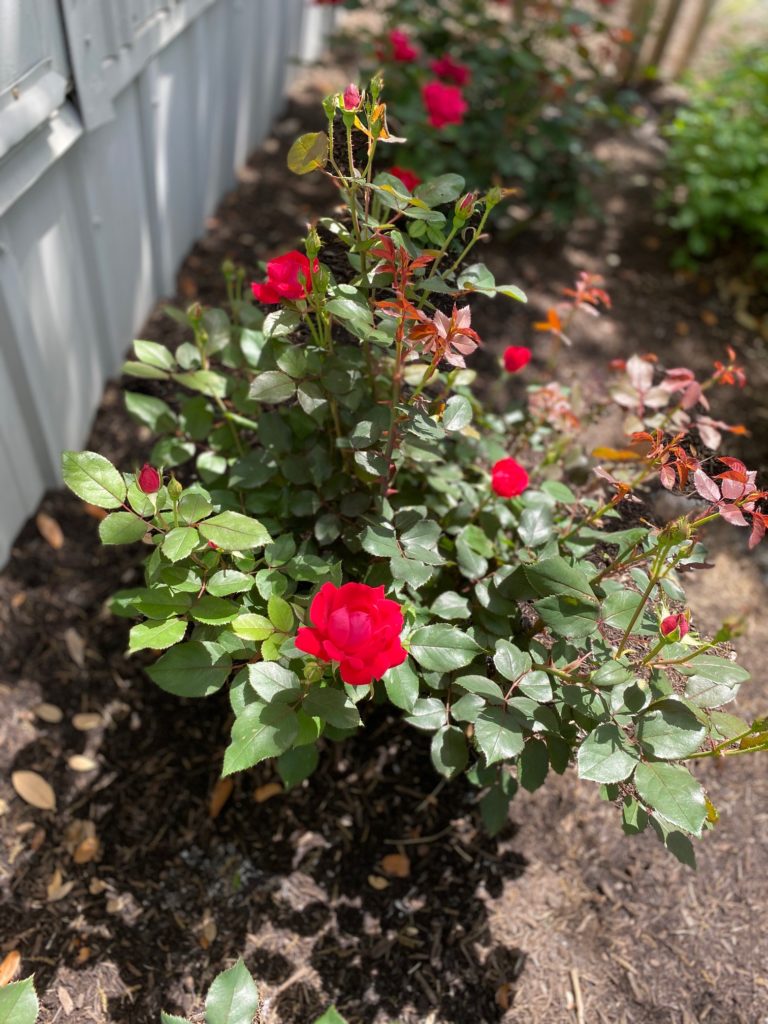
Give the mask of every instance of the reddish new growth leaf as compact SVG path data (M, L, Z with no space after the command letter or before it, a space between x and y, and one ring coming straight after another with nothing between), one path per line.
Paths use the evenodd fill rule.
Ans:
M575 310L584 307L585 311L598 316L597 307L602 304L606 309L610 309L612 304L609 295L602 287L604 279L599 275L581 271L577 279L575 289L563 289L563 294L571 299L571 304Z
M680 443L685 437L684 433L677 434L670 440L665 440L663 432L657 429L650 433L646 431L636 432L631 435L631 444L649 443L651 447L645 456L648 460L659 465L660 481L665 488L671 490L678 484L681 489L686 487L690 473L699 470L700 462L683 448Z
M730 362L724 365L720 360L714 362L715 372L712 376L716 382L726 385L736 386L743 388L746 383L746 375L744 369L736 364L736 352L731 346L727 346L727 352Z

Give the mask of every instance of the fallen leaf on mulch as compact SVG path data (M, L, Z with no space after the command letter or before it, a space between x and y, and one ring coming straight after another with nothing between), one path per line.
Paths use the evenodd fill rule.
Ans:
M27 593L24 591L19 591L12 596L10 603L11 606L14 610L17 609L23 605L27 599Z
M28 804L42 810L56 810L56 799L54 791L48 782L37 772L26 770L13 772L11 778L12 785L18 796Z
M218 779L215 785L210 798L208 811L210 819L214 820L218 817L233 791L234 785L234 780L230 777Z
M69 654L71 658L79 668L83 668L85 663L85 657L84 659L86 645L84 640L74 628L70 627L64 632L64 640Z
M103 720L101 715L97 713L78 713L73 716L72 721L74 728L80 731L88 731L97 728L103 724Z
M96 769L99 765L93 759L85 755L80 754L76 754L69 757L67 763L70 768L74 771L81 772L88 772Z
M400 878L405 878L409 876L411 871L411 866L409 858L405 854L399 853L392 853L383 857L381 861L381 869L388 875Z
M84 864L93 861L98 855L100 851L100 842L96 834L95 824L89 820L76 819L67 826L64 835L64 846L76 864Z
M74 1011L74 1003L68 991L62 986L57 986L57 993L60 1004L65 1016L69 1016Z
M63 532L57 521L53 517L43 512L39 512L35 519L36 526L41 535L54 550L59 550L64 546L65 540Z
M380 876L370 874L367 880L369 885L376 890L380 891L386 889L390 884L388 880Z
M62 873L60 869L56 868L52 877L47 886L47 902L56 902L66 897L75 885L75 880L64 881Z
M107 511L97 506L85 502L82 507L88 515L98 520L103 520L108 515Z
M49 724L57 724L63 720L63 711L57 706L53 704L44 702L36 706L33 710L35 715L42 720Z
M276 782L271 782L256 788L254 792L254 800L258 803L262 803L283 792L283 786Z
M495 1001L499 1008L505 1011L510 1007L510 992L511 988L510 984L505 982L498 987L495 994Z
M21 961L21 955L17 950L13 950L6 956L0 964L0 988L10 983L16 975L20 967Z

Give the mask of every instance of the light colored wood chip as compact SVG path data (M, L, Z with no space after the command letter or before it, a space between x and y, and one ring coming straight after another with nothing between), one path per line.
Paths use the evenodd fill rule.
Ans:
M26 602L27 598L27 593L24 591L19 591L13 595L10 601L11 607L15 610L19 608Z
M95 770L98 766L97 762L85 755L79 754L69 756L67 763L70 768L74 771L81 772L87 772Z
M75 849L73 855L74 862L79 865L88 863L96 859L100 851L100 842L97 836L88 837L81 841Z
M256 788L254 792L254 800L258 803L262 803L283 792L283 788L281 784L276 782L271 782Z
M85 663L85 653L86 645L84 640L74 628L70 627L64 633L64 640L69 654L72 660L79 668L83 668Z
M234 780L230 777L218 779L211 794L209 802L208 812L211 819L215 820L219 815L232 794L234 786Z
M385 874L399 878L405 878L409 876L411 871L411 864L408 856L402 853L392 853L383 857L381 861L381 868Z
M65 538L62 530L58 522L53 517L43 512L39 512L35 519L36 525L41 535L54 550L59 550L64 546Z
M56 724L62 721L64 716L61 708L53 704L44 702L36 706L33 710L35 715L43 721L50 724Z
M7 954L0 964L0 987L7 985L12 981L19 971L21 962L21 955L16 949Z
M51 786L41 775L33 771L23 770L13 772L11 778L12 785L18 796L28 804L41 810L56 810L56 796Z
M47 902L55 902L65 898L70 892L75 884L75 880L65 881L60 869L56 868L52 877L47 886Z
M89 516L98 520L103 520L108 515L107 511L97 506L87 503L85 503L81 506Z
M72 998L66 989L62 986L57 986L57 994L60 1004L65 1016L70 1016L75 1008Z
M382 891L390 886L388 879L372 874L369 875L367 880L369 885L376 890Z
M97 728L103 724L103 719L101 715L97 713L78 713L73 716L72 721L74 728L80 731L88 731Z

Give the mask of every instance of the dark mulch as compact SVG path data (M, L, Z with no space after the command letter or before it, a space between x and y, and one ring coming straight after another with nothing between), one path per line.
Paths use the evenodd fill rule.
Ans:
M157 1024L160 1008L196 1015L213 974L242 954L262 987L264 1023L305 1024L334 999L353 1024L418 1024L606 1022L613 1024L759 1024L768 988L768 940L761 924L768 905L768 850L764 841L768 787L763 761L739 758L701 772L724 816L717 833L702 842L698 876L671 861L651 839L624 840L613 811L571 776L517 801L509 828L495 841L478 832L471 791L460 782L436 790L424 740L379 711L360 739L323 752L317 775L294 793L267 795L274 778L267 767L243 775L217 819L208 812L229 722L225 698L185 703L156 690L124 652L128 624L103 610L109 593L138 579L135 551L99 547L96 521L66 492L47 494L41 509L58 521L66 540L60 551L48 546L31 520L21 532L0 583L0 645L2 656L0 740L0 951L21 950L25 973L35 970L43 1004L43 1023ZM606 145L617 169L605 185L606 222L577 222L564 242L530 233L484 252L500 278L527 286L534 308L477 305L476 324L492 349L531 339L530 324L581 267L606 273L616 310L581 332L561 362L569 373L601 376L608 357L659 348L669 366L690 359L704 366L730 341L753 359L763 343L738 323L713 286L675 276L665 268L671 241L653 220L651 183L657 160L652 133L644 129ZM306 100L294 104L265 150L251 162L241 186L226 198L180 272L178 302L216 302L221 294L219 266L226 255L256 273L256 260L288 248L331 195L319 178L290 179L284 169L285 144L316 115ZM693 583L692 604L703 629L716 626L720 615L760 606L765 594L755 566L731 543L729 531L711 576ZM88 443L124 466L141 463L151 439L125 417L116 385L109 387ZM16 798L7 779L17 769L35 769L52 783L59 810L38 812ZM77 865L66 829L83 819L92 821L102 848L97 859ZM756 619L743 657L757 672L767 627ZM156 312L141 333L148 338L175 340L177 328ZM83 733L71 725L74 713L99 712L103 725ZM46 724L33 710L43 700L62 709L60 724ZM74 753L92 757L95 768L76 772L67 762ZM406 877L389 876L381 859L392 853ZM746 713L766 710L755 694L741 703Z

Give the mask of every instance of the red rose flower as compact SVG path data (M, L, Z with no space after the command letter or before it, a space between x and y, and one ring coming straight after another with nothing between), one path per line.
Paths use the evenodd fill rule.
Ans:
M314 598L308 611L312 625L299 628L295 643L297 648L326 662L339 662L342 681L351 685L366 685L383 676L388 669L402 664L408 655L399 641L404 621L401 607L394 601L384 597L384 586L374 587L357 583L348 583L338 587L331 583L325 583Z
M452 124L461 124L465 113L469 108L459 87L435 81L424 84L422 88L422 97L428 116L430 124L437 129Z
M492 489L499 496L505 498L517 497L525 491L529 484L529 477L527 471L515 459L508 457L497 462L492 469Z
M252 293L257 300L266 304L276 304L284 300L297 300L306 298L310 284L310 264L306 254L293 250L267 262L267 281L263 283L251 283ZM316 274L319 270L318 260L314 259L311 273Z
M471 70L468 66L456 61L450 54L446 54L441 58L430 62L430 68L438 77L452 82L458 86L463 86L467 84L471 77Z
M418 56L418 51L412 44L410 38L404 31L395 29L389 33L389 39L392 50L392 56L395 61L408 63L416 60Z
M396 177L411 191L412 191L421 183L422 179L412 171L398 166L394 166L389 169L388 173Z
M522 369L530 362L532 354L529 348L522 346L508 346L505 350L503 355L504 365L506 370L511 373L515 373Z
M660 623L660 631L663 637L675 640L682 639L689 632L690 626L686 612L666 616Z
M160 489L162 482L161 475L159 471L147 463L145 463L137 475L136 480L138 486L141 491L146 494L151 494L156 493Z

